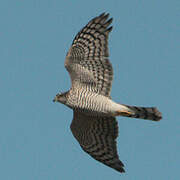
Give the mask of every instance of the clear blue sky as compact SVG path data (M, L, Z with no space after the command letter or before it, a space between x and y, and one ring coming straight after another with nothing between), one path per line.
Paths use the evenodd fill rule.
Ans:
M143 0L128 0L124 1L116 0L107 1L103 0L93 0L89 1L83 0L70 1L66 0L0 0L0 105L0 180L83 180L90 180L94 179L101 180L117 179L130 180L150 180L154 179L169 180L180 180L179 172L180 154L180 65L180 51L179 46L180 35L179 31L180 19L179 12L180 4L179 0L153 0L149 1ZM109 12L114 19L113 23L114 27L109 40L110 58L114 68L114 77L112 93L112 98L119 102L126 104L146 106L157 106L163 114L163 119L159 123L118 117L119 127L118 149L121 160L125 163L126 174L121 174L99 163L83 152L71 133L69 128L72 118L72 111L63 105L51 102L58 91L66 91L70 86L70 79L64 67L65 56L75 35L89 20L103 12Z

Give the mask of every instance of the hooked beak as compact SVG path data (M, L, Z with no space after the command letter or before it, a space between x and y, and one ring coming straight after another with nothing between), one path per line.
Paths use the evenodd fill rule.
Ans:
M57 102L58 100L57 96L55 96L55 99L54 97L53 102Z

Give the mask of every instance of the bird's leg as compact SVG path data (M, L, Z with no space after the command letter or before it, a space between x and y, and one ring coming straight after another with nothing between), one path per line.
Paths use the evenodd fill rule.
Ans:
M129 117L133 115L134 115L134 113L130 111L126 110L119 110L115 112L115 116L125 116Z

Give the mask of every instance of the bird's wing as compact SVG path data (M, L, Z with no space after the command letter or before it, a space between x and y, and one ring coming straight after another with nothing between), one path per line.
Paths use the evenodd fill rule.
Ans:
M112 30L112 26L109 27L113 19L108 19L109 14L104 13L99 16L93 19L77 34L73 41L72 45L67 54L65 62L65 66L69 73L71 78L72 83L79 81L80 83L84 83L90 85L94 88L98 88L97 89L99 93L106 96L110 96L111 86L112 86L113 72L112 66L108 59L109 54L108 49L108 36L110 31Z
M123 168L123 164L119 159L117 151L116 140L116 139L118 135L118 125L116 120L115 117L102 117L90 116L80 112L76 111L74 111L74 115L73 120L71 124L71 130L74 136L77 140L84 151L86 152L95 159L112 168L120 172L125 172Z

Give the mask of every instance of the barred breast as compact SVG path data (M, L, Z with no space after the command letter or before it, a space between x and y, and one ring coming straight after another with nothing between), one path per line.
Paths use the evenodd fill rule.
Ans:
M98 114L102 116L103 114L106 115L110 113L112 108L111 101L109 98L102 95L100 95L95 92L91 91L86 88L80 88L82 89L77 88L75 89L70 90L68 98L68 105L73 109L77 109L80 111L85 112L92 115L98 115Z

